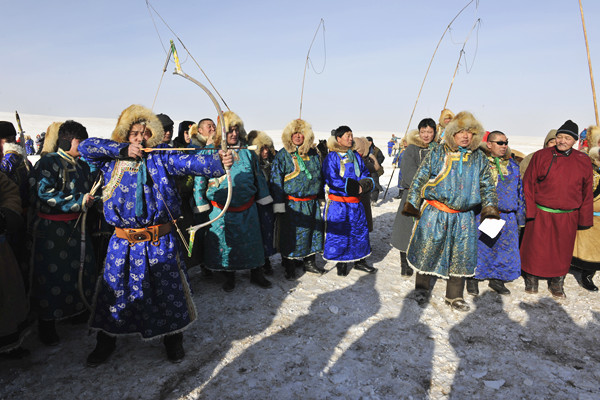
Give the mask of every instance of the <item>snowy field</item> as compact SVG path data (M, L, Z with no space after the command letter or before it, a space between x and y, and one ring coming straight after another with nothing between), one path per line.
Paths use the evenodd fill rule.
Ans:
M85 326L59 322L60 345L46 348L38 341L35 330L23 343L33 354L20 361L0 360L0 399L396 399L600 399L600 294L585 291L577 284L578 274L569 274L565 280L566 301L554 300L541 280L539 295L525 294L522 278L506 285L513 293L503 298L480 283L480 297L465 296L472 309L467 313L455 312L443 303L445 283L436 282L430 303L420 307L413 298L414 278L401 278L399 252L390 246L391 229L398 207L395 175L388 196L373 207L374 229L371 235L372 254L368 261L380 270L375 276L354 270L346 277L338 277L333 264L318 260L329 272L324 275L304 274L292 283L284 279L279 256L273 256L273 288L265 290L249 284L249 273L240 273L234 293L221 291L222 277L204 278L197 267L189 270L199 320L184 333L185 358L181 364L168 363L162 343L130 337L117 340L117 349L106 364L91 369L85 366L86 355L94 348L95 338ZM80 118L92 136L109 136L116 120ZM34 136L59 118L21 115L26 132ZM536 137L509 137L511 147L526 153L539 149L545 132ZM372 136L383 152L392 132L354 132L358 136ZM390 158L386 158L382 185L387 185L392 171ZM279 149L281 145L280 132L269 131ZM0 119L14 121L14 113L0 113ZM326 139L327 132L316 132L317 138Z

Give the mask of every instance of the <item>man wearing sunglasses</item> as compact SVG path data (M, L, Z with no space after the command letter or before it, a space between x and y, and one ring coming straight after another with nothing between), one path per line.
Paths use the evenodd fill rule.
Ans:
M467 292L472 295L479 295L478 280L489 280L489 287L501 295L510 295L509 289L505 287L505 282L517 279L521 274L521 263L519 251L519 226L525 226L525 209L519 165L512 159L506 135L499 131L494 131L489 134L487 142L483 142L480 148L486 153L493 179L496 186L500 216L506 223L502 230L494 239L483 233L479 235L478 246L477 266L474 278L468 278L466 282Z

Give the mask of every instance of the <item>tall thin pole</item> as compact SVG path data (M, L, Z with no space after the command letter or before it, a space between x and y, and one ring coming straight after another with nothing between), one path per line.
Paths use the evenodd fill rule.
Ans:
M447 26L439 40L430 61L424 77L420 87L418 95L416 100L405 132L405 136L407 134L419 100L420 96L431 66L436 54L439 47L445 35L450 28L453 23L458 17L474 0L472 0L460 10Z
M583 9L581 0L579 0L579 4L580 8L582 23L586 46L587 55L590 74L591 85L593 94L594 105L596 124L598 127L600 125L597 102L594 82L590 55L586 29L585 25Z

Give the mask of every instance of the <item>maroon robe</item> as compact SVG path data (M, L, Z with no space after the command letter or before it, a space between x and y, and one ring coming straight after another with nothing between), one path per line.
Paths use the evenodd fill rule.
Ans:
M554 146L537 151L533 156L523 178L523 185L527 222L521 246L522 270L530 274L541 277L557 277L566 275L569 271L577 229L583 227L591 227L593 223L593 173L589 157L585 153L572 149L569 155L558 152ZM567 213L553 213L541 210L537 205L560 210L575 210Z

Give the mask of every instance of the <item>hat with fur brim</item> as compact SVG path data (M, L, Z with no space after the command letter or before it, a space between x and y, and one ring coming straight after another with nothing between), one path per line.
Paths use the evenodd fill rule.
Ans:
M461 131L466 130L470 131L473 135L473 137L468 149L472 151L476 150L479 146L485 131L480 122L468 111L463 111L458 113L455 117L447 126L445 131L444 140L445 144L453 151L458 151L458 146L454 140L454 136Z
M304 155L312 148L315 138L311 125L307 122L301 119L296 119L288 123L284 129L282 135L282 142L284 147L289 153L293 153L298 150L299 154ZM301 133L304 137L304 142L299 146L295 146L292 142L292 135L295 133Z
M157 116L149 109L140 105L131 105L122 112L118 119L117 124L111 136L111 139L120 143L125 143L129 142L129 132L134 124L146 124L146 129L150 131L151 137L147 140L146 145L148 147L154 147L162 142L164 135L164 131L161 123Z

